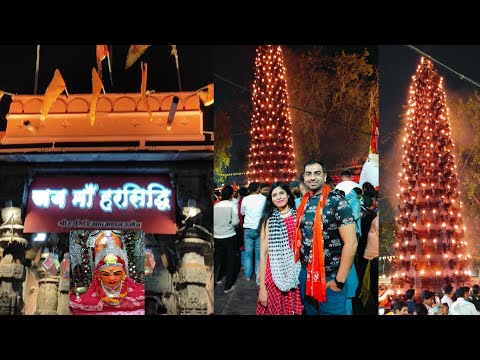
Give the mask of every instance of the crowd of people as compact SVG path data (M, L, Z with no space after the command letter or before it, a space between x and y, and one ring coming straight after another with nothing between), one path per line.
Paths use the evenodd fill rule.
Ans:
M425 289L419 294L412 288L406 290L405 294L399 294L395 295L389 290L382 288L379 300L379 315L480 315L480 286L476 284L471 287L467 286L458 286L454 292L454 287L450 285L446 285L443 289L443 293L437 294L431 290Z
M351 179L352 174L347 170L342 173L342 181L335 186L323 162L312 159L305 164L303 173L298 180L288 184L280 181L272 184L252 182L246 187L235 189L230 185L226 185L215 195L214 216L215 260L215 285L224 285L224 294L233 291L236 286L239 252L243 250L243 276L246 281L255 281L258 289L257 315L352 315L354 311L354 300L358 306L358 314L377 314L378 284L378 191L369 183L358 184Z

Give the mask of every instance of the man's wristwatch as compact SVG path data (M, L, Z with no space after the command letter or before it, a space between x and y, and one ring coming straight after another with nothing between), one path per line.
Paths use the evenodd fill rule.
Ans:
M343 289L345 285L345 283L343 282L339 282L336 278L335 276L334 280L336 284L336 285L339 289Z

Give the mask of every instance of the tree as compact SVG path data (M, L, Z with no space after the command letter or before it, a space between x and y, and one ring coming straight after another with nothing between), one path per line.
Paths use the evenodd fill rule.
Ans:
M461 209L460 192L456 190L459 184L453 152L454 146L452 140L443 81L430 61L422 58L412 82L403 139L402 172L399 172L398 215L396 219L397 229L395 233L396 241L394 245L396 257L392 264L391 284L394 290L402 292L409 287L414 288L418 291L428 289L439 291L447 284L461 286L470 279L471 273L469 269L470 257L464 235L465 229Z
M480 112L480 94L477 90L471 96L459 96L449 102L451 111L455 116L455 120L452 124L452 132L457 140L456 145L459 156L457 169L459 176L462 180L460 184L460 188L464 205L465 222L469 224L468 235L469 233L469 248L473 254L480 254L480 224L477 219L480 217ZM480 257L477 255L472 256L474 268L480 268Z
M380 149L384 149L389 144L389 151L381 151L380 164L381 173L380 180L379 208L381 216L381 225L379 231L379 252L380 260L379 264L380 270L380 276L390 273L390 261L395 254L393 248L395 241L396 219L395 208L398 201L396 197L398 181L398 171L393 171L398 169L398 149L402 147L401 130L382 133L380 140ZM399 121L402 121L404 115L398 115ZM406 111L406 105L404 110Z
M371 124L369 115L371 94L378 94L377 71L368 61L368 52L348 54L343 51L334 55L327 55L322 48L315 47L310 51L298 53L293 50L286 50L286 61L288 72L288 85L291 104L298 108L310 111L315 114L310 114L304 111L292 109L292 118L294 143L296 147L296 167L299 174L303 171L302 166L309 159L322 158L331 168L349 165L353 162L363 163L368 154L371 128ZM375 108L378 115L378 96L375 96Z
M286 72L283 63L283 55L281 46L267 45L257 46L257 54L255 62L255 79L253 85L252 103L253 107L251 131L251 145L249 155L249 169L248 173L249 181L268 182L281 181L288 182L295 179L295 168L293 150L293 143L286 77Z
M215 112L215 136L214 143L215 141L214 164L214 181L218 184L224 183L227 177L225 174L231 161L230 151L232 144L232 128L230 118L228 114L221 110Z

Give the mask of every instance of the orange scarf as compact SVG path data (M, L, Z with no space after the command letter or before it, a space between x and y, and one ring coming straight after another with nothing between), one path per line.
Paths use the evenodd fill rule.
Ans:
M319 202L317 206L314 221L312 242L307 271L306 290L306 294L321 302L326 302L326 281L324 259L323 234L323 210L329 194L331 190L329 186L324 184ZM300 258L300 251L302 244L302 232L300 228L300 223L304 213L308 200L310 197L310 192L307 192L302 199L297 212L295 238L294 247L295 261L298 262Z

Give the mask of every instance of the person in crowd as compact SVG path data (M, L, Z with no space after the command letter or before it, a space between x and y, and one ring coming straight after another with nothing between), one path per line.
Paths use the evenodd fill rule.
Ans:
M228 293L235 289L235 266L237 246L237 240L236 229L239 223L237 205L232 202L233 194L233 186L227 185L222 189L221 196L222 200L214 206L214 252L215 276L216 284L221 284L223 275L225 275L224 293Z
M244 215L242 215L241 210L241 205L243 201L244 198L249 195L249 190L245 187L241 187L238 192L238 207L237 207L239 219L239 227L237 233L237 240L238 244L237 245L240 252L240 253L244 252L244 229L243 225L244 221ZM243 267L243 262L242 260L241 266Z
M428 312L430 313L430 309L432 308L435 303L435 293L427 289L422 292L422 301L423 303L426 307Z
M359 243L361 232L361 206L355 188L359 187L359 184L353 181L348 180L340 182L336 187L335 190L341 192L345 195L345 199L350 206L352 211L352 214L356 224L357 248L353 268L355 268L353 272L349 274L349 284L350 294L347 295L349 300L347 302L349 310L347 314L353 313L352 299L356 296L357 290L360 292L368 261L368 260L363 257L365 251L366 243L362 244ZM367 295L370 291L366 288L369 288L368 283L365 288ZM365 300L365 306L367 303Z
M359 201L361 205L362 202L362 189L358 188L360 187L355 187L353 190L356 192L358 201Z
M296 261L301 261L300 280L300 290L303 304L307 315L347 314L347 299L348 287L347 278L351 270L357 246L355 227L352 211L345 199L337 190L332 191L325 183L327 174L325 164L317 160L309 160L304 167L304 181L309 191L302 199L297 213L295 243L294 251Z
M342 182L345 181L352 181L352 175L351 171L347 169L347 170L342 171L341 176Z
M219 190L215 190L214 195L214 205L222 200L221 197L221 192Z
M456 292L457 300L453 303L449 310L449 315L480 315L480 312L477 311L474 304L465 300L468 298L468 292L466 291L466 287L457 287Z
M297 198L301 198L302 196L300 189L300 185L299 181L291 181L289 185L291 191L294 196L295 200Z
M431 315L448 315L449 310L448 306L441 304L437 304L430 310L432 311L428 314Z
M333 190L335 189L335 183L334 185L333 178L331 176L327 175L325 182L330 189Z
M413 310L415 303L413 300L415 293L415 289L410 288L410 289L407 290L405 294L406 294L406 302L408 306L408 312L409 314L413 314Z
M303 197L308 191L308 190L303 180L300 181L298 181L299 185L300 193L300 197L296 198L295 199L295 206L297 210Z
M233 195L232 200L231 200L234 205L238 206L238 201L239 203L238 196L238 190L233 189L235 190L234 191Z
M365 182L362 187L362 195L363 201L364 211L368 211L373 212L374 208L373 206L373 202L376 197L376 191L372 184L368 183L370 182Z
M447 285L443 288L444 294L444 296L440 299L441 304L445 304L450 308L453 303L453 295L454 293L453 288L451 285Z
M300 263L295 262L293 248L295 229L296 211L294 205L294 197L290 190L289 186L282 182L274 182L268 194L259 227L261 235L260 270L260 281L259 294L256 313L260 315L301 315L303 310L300 294L299 283Z
M260 194L260 185L256 182L251 182L248 187L250 195L246 196L242 201L241 208L241 214L244 215L244 221L243 225L244 231L244 244L245 248L244 259L244 272L245 278L248 282L250 280L253 272L253 255L255 252L255 266L256 282L258 286L260 281L259 276L260 248L260 233L258 230L260 221L266 201L266 197Z
M394 308L395 308L398 301L399 301L398 299L390 298L389 305L389 307L385 309L389 311L386 311L385 315L394 315Z
M373 222L368 235L367 242L363 256L363 260L368 263L365 267L364 274L361 279L362 286L359 297L362 301L365 310L367 314L375 314L375 301L378 297L378 272L379 250L379 216L377 215ZM407 306L412 306L412 312L414 307L407 301Z
M337 185L335 190L342 191L346 200L351 207L353 216L356 224L357 239L359 239L361 235L361 206L358 197L357 193L354 189L359 186L356 182L350 181L343 181ZM362 248L358 247L357 250L361 250L361 254L362 256L366 245L366 243Z
M392 293L393 293L391 289L387 289L385 286L380 286L378 300L378 305L381 307L385 308L389 308L390 306L390 297Z
M393 310L393 315L408 315L408 306L406 302L399 300L400 301L396 301L395 305L392 310Z
M414 306L413 311L413 315L428 315L428 310L425 304L421 303L416 303Z
M270 187L268 183L261 183L260 186L260 192L263 196L267 196L270 189Z
M78 315L145 315L145 289L143 284L139 284L129 277L128 270L128 258L127 254L123 248L123 243L119 236L112 231L107 230L100 232L94 243L94 271L93 278L86 292L82 294L71 293L70 298L70 308L73 314Z
M479 285L476 284L472 286L472 290L467 300L474 304L477 311L480 311L480 300L479 293L480 289Z

